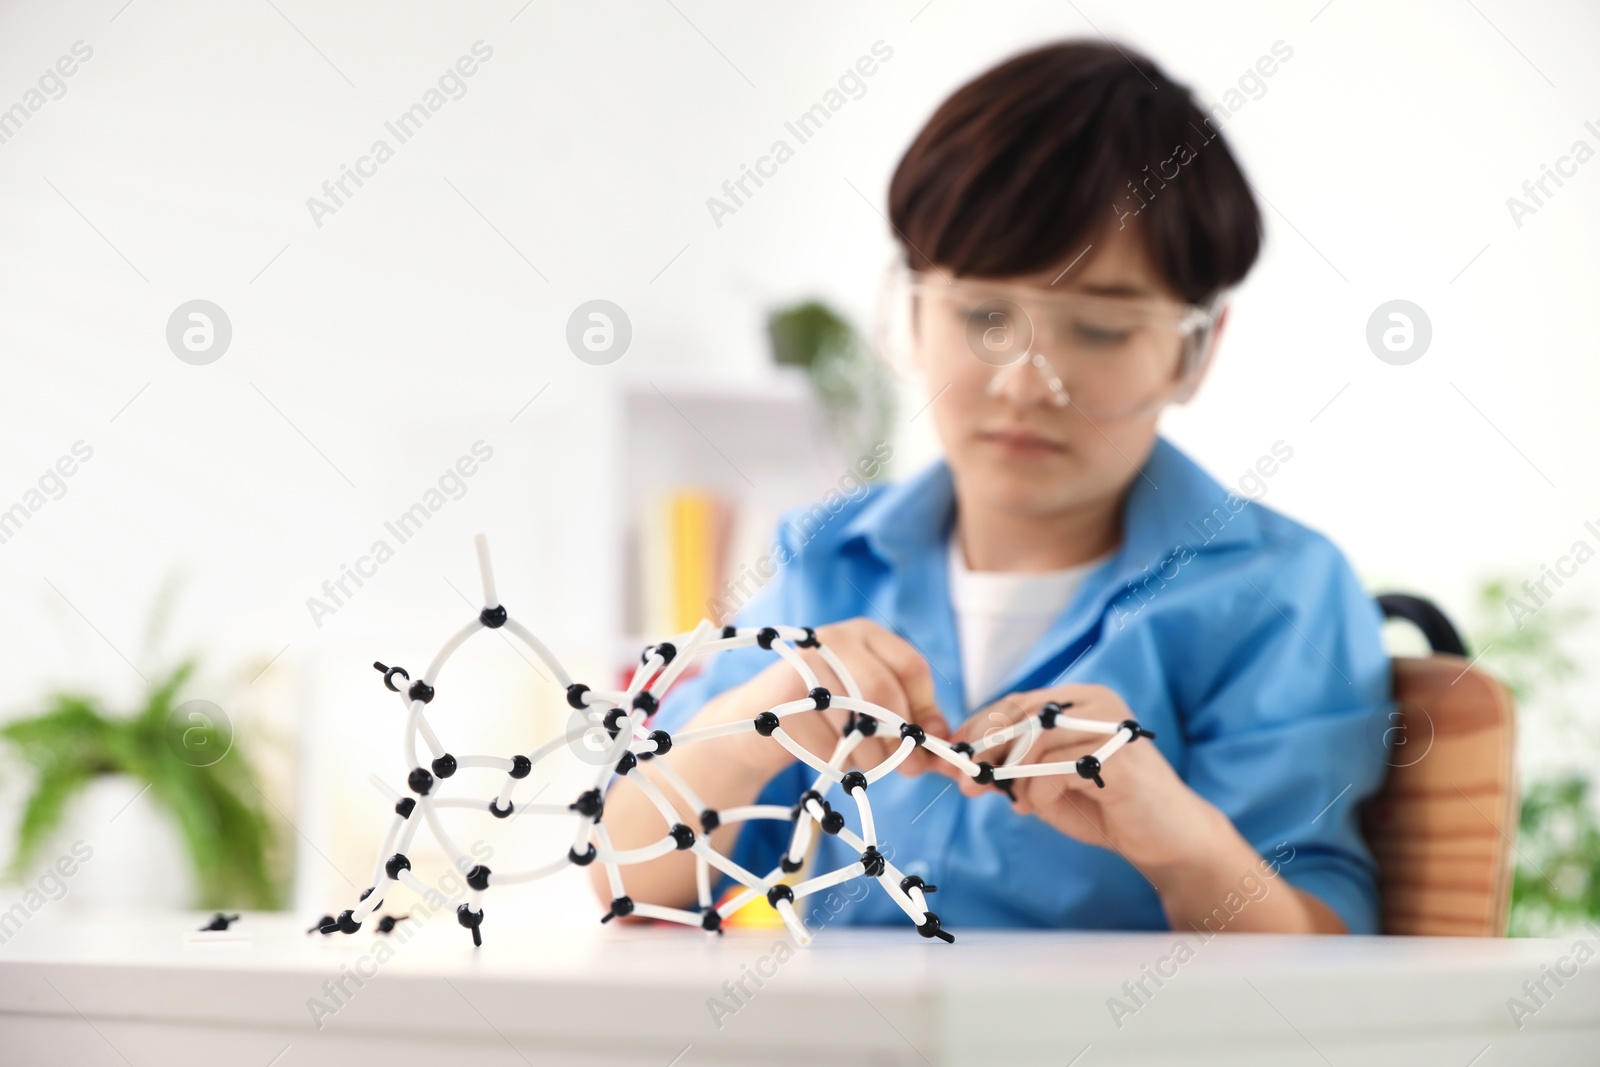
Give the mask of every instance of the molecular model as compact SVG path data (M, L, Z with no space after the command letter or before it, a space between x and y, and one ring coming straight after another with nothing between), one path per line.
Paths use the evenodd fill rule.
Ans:
M923 747L979 782L1011 793L1011 779L1074 773L1103 787L1101 767L1123 744L1153 735L1131 719L1118 723L1067 717L1058 703L971 744L946 742L863 697L848 667L807 626L715 627L707 620L687 634L646 647L625 691L602 691L574 681L542 641L509 615L497 596L485 537L475 539L486 607L443 645L421 677L413 680L403 668L375 663L387 688L399 694L406 714L404 741L410 795L402 796L374 778L393 802L395 813L358 906L312 926L324 934L356 932L398 882L425 896L430 887L412 871L407 853L422 822L464 874L472 894L457 909L457 919L481 946L482 896L490 887L530 882L572 866L604 865L614 899L600 921L631 915L676 922L720 933L724 920L762 896L776 909L799 944L808 944L811 936L795 909L795 901L856 878L874 878L924 937L953 941L926 900L936 887L898 870L881 851L868 787L896 769L916 747ZM453 756L439 740L425 714L446 661L468 638L483 630L505 629L525 643L562 685L575 716L566 731L524 754ZM697 657L752 645L772 651L793 665L808 689L807 697L778 705L747 720L679 732L650 729L648 720L667 691ZM817 773L792 807L757 804L712 811L673 768L668 754L676 748L751 731L770 738ZM531 870L495 871L467 859L439 819L442 808L467 808L505 819L518 811L573 819L572 845L566 854ZM519 801L513 795L545 757L586 737L604 745L593 784L568 804ZM621 869L679 850L695 854L698 911L634 902L626 893ZM718 826L753 819L789 820L795 827L780 866L764 875L749 871L712 847L709 834ZM616 775L625 777L651 800L668 827L662 840L632 849L614 849L602 819L605 793ZM797 743L783 727L783 718L832 707L850 712L832 755L826 762ZM1064 728L1109 736L1099 750L1072 761L1017 765L1043 730ZM791 885L783 879L799 871L816 829L839 838L860 853L856 862ZM504 771L505 781L494 798L446 797L443 782L464 767ZM870 770L842 769L852 750L881 729L898 730L900 743L890 756ZM688 826L656 785L635 769L648 760L698 814L699 832ZM824 688L798 649L814 649L844 684L845 695ZM726 873L745 888L714 907L710 868ZM862 833L853 833L828 798L835 786L852 800ZM985 751L1021 737L1002 767L980 759ZM432 754L427 766L417 757L419 736Z

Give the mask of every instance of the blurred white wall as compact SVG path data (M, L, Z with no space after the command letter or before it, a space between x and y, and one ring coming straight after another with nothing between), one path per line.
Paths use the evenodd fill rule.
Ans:
M959 83L1017 49L1062 36L1104 33L1143 48L1212 102L1246 81L1247 100L1225 127L1269 214L1267 252L1238 297L1219 363L1199 399L1170 417L1168 432L1228 482L1283 439L1295 456L1270 482L1266 502L1333 534L1373 586L1404 585L1466 615L1475 583L1489 572L1534 578L1581 537L1600 548L1600 481L1594 474L1600 158L1583 164L1518 226L1505 202L1582 140L1600 150L1600 12L1561 2L1029 3L1002 0L768 5L656 0L578 4L145 0L22 4L0 5L0 109L21 103L60 57L93 51L0 145L0 509L11 507L79 440L94 453L0 550L1 714L34 711L45 688L68 684L131 702L151 670L182 650L203 652L211 689L288 739L285 780L308 716L331 715L364 767L398 776L397 721L368 664L380 654L419 663L470 609L444 579L474 597L471 533L491 534L506 595L561 654L592 670L608 666L617 581L589 551L617 513L601 398L618 380L761 379L768 358L763 315L771 305L816 293L865 321L891 242L881 213L889 174L924 118ZM494 450L465 489L320 628L305 605L479 440ZM849 103L733 215L715 220L705 204L879 42L893 52ZM568 314L594 297L622 305L635 332L629 352L608 368L580 363L564 343ZM1432 348L1408 367L1381 363L1364 343L1368 315L1395 297L1418 303L1432 320ZM173 309L197 297L220 304L233 324L231 348L206 367L175 359L164 336ZM481 40L474 74L404 145L385 130ZM314 221L306 202L383 137L395 151L335 213ZM310 837L368 863L369 821L297 812ZM159 586L174 574L185 580L158 653L143 638ZM924 420L901 432L902 471L931 453ZM1599 562L1560 588L1560 602L1593 601ZM1246 77L1280 40L1293 51L1269 79ZM502 694L527 685L527 667L509 659ZM15 782L0 787L0 822L10 825Z

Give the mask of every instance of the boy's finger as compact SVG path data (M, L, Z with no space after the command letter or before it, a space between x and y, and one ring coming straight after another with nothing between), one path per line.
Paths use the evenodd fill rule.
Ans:
M906 719L908 700L897 675L873 655L863 650L858 661L847 664L861 689L864 699L880 706L898 716ZM875 732L863 740L854 751L859 765L869 768L881 763L900 743L898 728L878 720Z
M783 721L786 731L803 745L824 759L831 755L833 746L841 732L839 723L835 721L839 716L830 711L803 711L786 716ZM816 675L821 686L830 687L838 682L836 677L824 660L808 657L807 662ZM819 753L816 746L807 743L802 737L826 746Z
M965 776L956 768L941 756L934 754L930 749L924 749L911 757L917 760L921 770L915 770L907 773L934 773L958 781Z
M907 759L901 767L903 773L913 776L931 772L946 774L956 769L941 756L937 755L928 747L920 746ZM951 740L948 723L941 713L936 720L926 723L921 723L927 736L947 741Z
M931 669L922 654L903 638L879 627L865 633L865 646L896 676L906 700L906 710L903 714L908 720L941 737L948 737L949 727L938 705Z
M974 711L949 738L953 743L957 742L976 743L985 733L996 725L1001 712L999 704L992 704Z
M935 754L932 748L926 744L926 738L936 738L942 741L949 741L947 721L941 715L937 720L927 723L918 723L924 730L924 743L913 750L901 765L900 772L909 776L915 776L931 772L942 773L947 769L953 769L945 759Z
M829 635L834 652L844 660L866 698L921 728L928 735L948 740L951 730L937 703L931 671L925 659L909 642L874 623ZM870 767L889 757L902 743L898 728L884 725L857 748L857 763ZM928 753L913 750L900 765L899 771L910 776L925 773L934 766Z
M1059 687L1051 689L1010 694L974 714L957 733L956 739L978 746L993 738L1002 731L1009 731L1026 721L1037 717L1047 703L1055 702L1064 710L1073 707L1072 701L1062 699ZM998 766L1006 757L1013 745L1026 738L1028 732L1024 729L1007 739L982 750L973 757ZM1037 761L1031 757L1027 762Z

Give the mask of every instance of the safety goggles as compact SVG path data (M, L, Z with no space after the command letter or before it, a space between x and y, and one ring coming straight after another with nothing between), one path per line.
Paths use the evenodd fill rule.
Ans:
M1158 299L1104 296L973 278L954 278L918 272L897 264L886 277L880 303L879 344L893 364L937 375L950 382L988 375L985 392L997 396L1017 384L1017 376L1034 376L1057 407L1073 407L1092 418L1120 418L1152 413L1168 403L1188 399L1198 382L1225 297L1221 293L1205 307Z

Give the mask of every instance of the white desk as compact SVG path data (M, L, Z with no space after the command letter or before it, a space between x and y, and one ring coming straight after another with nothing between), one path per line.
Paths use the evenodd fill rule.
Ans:
M1168 976L1137 1011L1114 1023L1107 1001L1145 973L1173 950L1176 934L992 933L957 929L954 945L923 941L911 931L826 929L771 976L718 1029L707 1002L724 988L765 957L781 932L737 932L715 940L695 930L661 927L536 929L510 926L502 910L486 928L485 948L475 951L450 914L431 919L380 964L377 934L306 936L302 916L246 916L251 942L184 945L183 933L200 925L203 916L76 916L44 910L0 949L0 1060L9 1065L395 1065L642 1064L657 1067L739 1063L852 1064L1208 1064L1414 1065L1592 1064L1600 1061L1600 957L1577 970L1518 1031L1506 1002L1572 950L1572 942L1222 936L1204 944L1192 936L1193 958L1162 965ZM377 970L317 1029L308 1002L331 976Z

